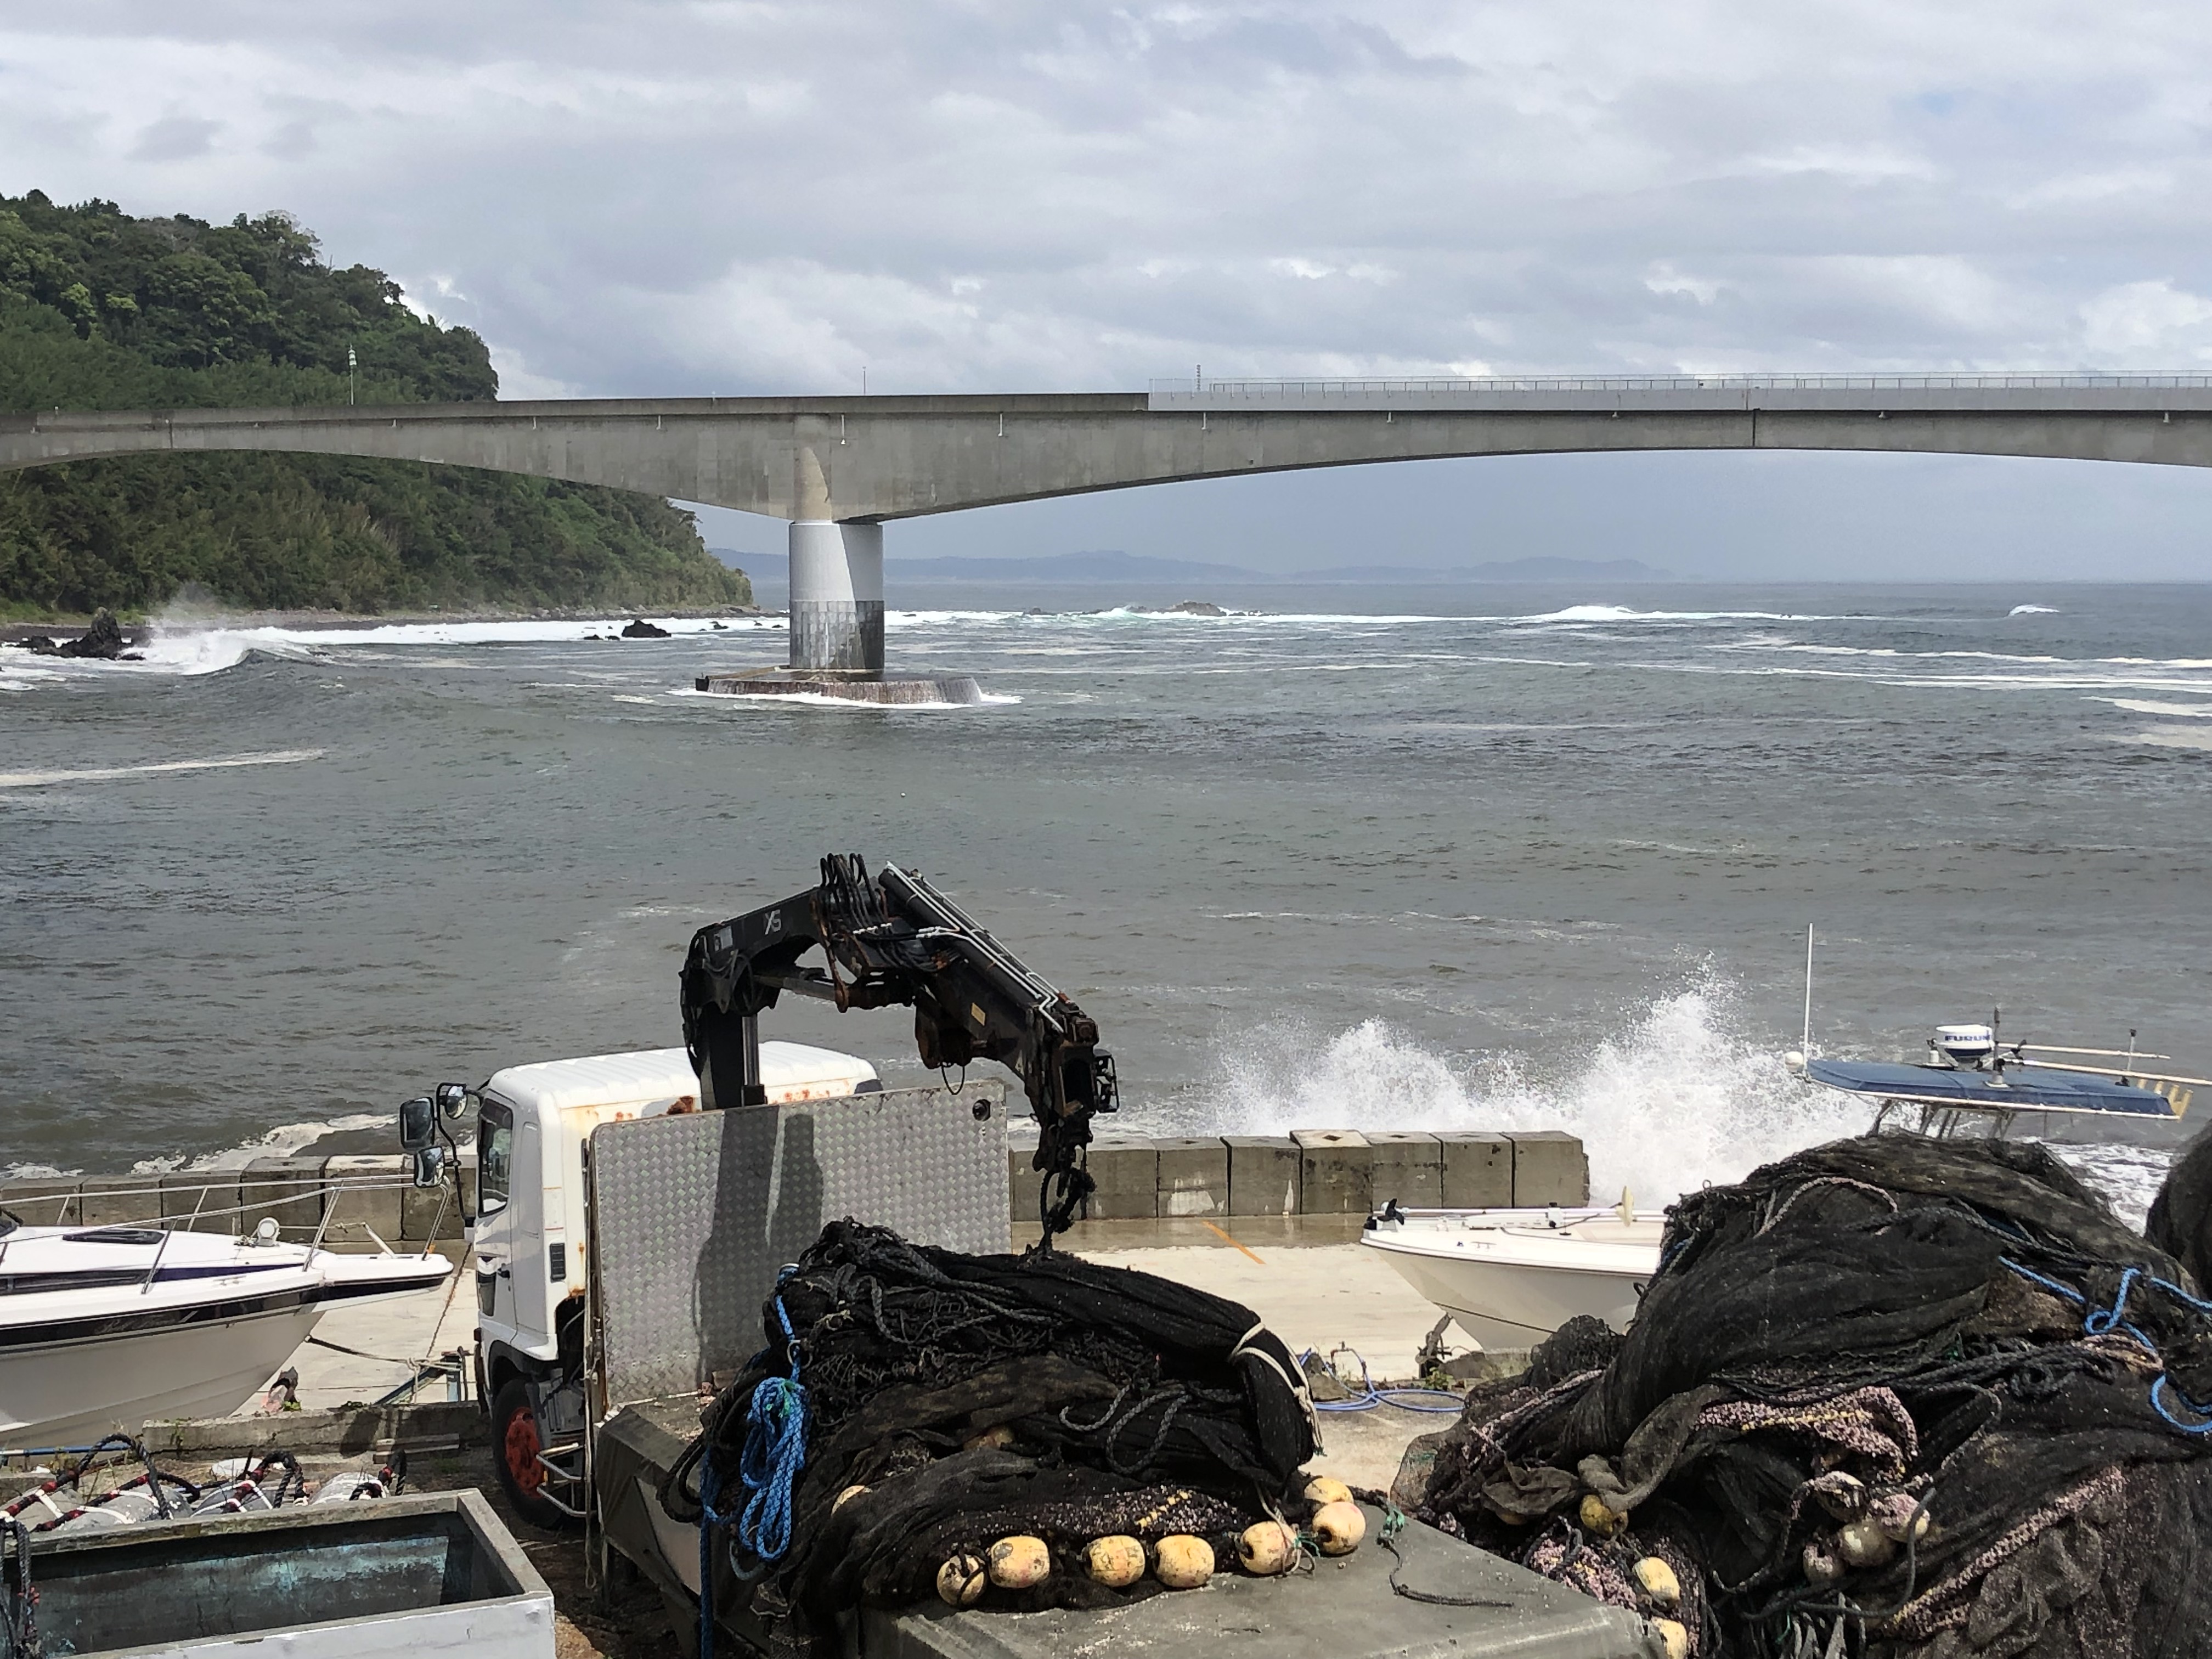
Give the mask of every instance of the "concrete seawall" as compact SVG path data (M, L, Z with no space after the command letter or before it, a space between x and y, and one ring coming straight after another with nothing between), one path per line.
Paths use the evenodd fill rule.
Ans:
M1560 1131L1457 1132L1307 1130L1276 1136L1155 1138L1109 1129L1096 1131L1087 1164L1097 1186L1085 1215L1094 1220L1313 1215L1360 1215L1393 1199L1407 1208L1532 1206L1584 1204L1589 1199L1589 1162L1580 1140ZM1036 1213L1038 1176L1030 1164L1036 1141L1034 1124L1013 1123L1009 1155L1010 1212L1019 1219Z
M1589 1201L1588 1159L1579 1139L1559 1131L1442 1132L1312 1130L1277 1136L1147 1137L1110 1129L1097 1132L1087 1163L1097 1187L1085 1218L1107 1220L1315 1215L1362 1216L1390 1199L1408 1208L1573 1206ZM239 1170L132 1176L76 1176L17 1181L0 1185L0 1205L27 1224L110 1225L157 1223L242 1234L274 1218L286 1240L322 1239L332 1249L366 1250L460 1238L459 1212L449 1193L417 1191L407 1184L409 1160L393 1155L260 1159ZM1030 1165L1036 1136L1033 1122L1012 1123L1007 1161L1010 1215L1025 1220L1036 1214L1038 1176ZM469 1209L475 1209L475 1163L465 1157L459 1173Z

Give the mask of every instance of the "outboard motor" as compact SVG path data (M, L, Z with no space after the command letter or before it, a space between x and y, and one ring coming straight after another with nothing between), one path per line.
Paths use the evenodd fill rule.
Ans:
M1930 1043L1930 1064L1958 1069L1987 1070L1996 1054L1996 1045L1993 1027L1985 1024L1939 1025Z

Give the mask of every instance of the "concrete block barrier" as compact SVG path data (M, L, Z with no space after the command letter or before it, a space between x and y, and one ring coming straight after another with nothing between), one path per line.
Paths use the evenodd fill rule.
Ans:
M1393 1199L1403 1208L1439 1208L1443 1204L1443 1146L1436 1134L1413 1131L1368 1131L1365 1135L1370 1146L1372 1204L1377 1206Z
M1300 1213L1300 1149L1291 1137L1231 1136L1223 1138L1229 1156L1230 1214L1236 1216L1288 1215Z
M72 1224L81 1219L76 1200L80 1182L73 1177L14 1181L0 1188L0 1207L4 1207L26 1225L52 1225Z
M80 1184L78 1219L90 1227L156 1224L162 1214L158 1176L87 1177Z
M1498 1132L1455 1131L1437 1134L1442 1159L1441 1206L1449 1208L1509 1207L1514 1203L1514 1158L1512 1140Z
M400 1156L346 1155L331 1158L325 1166L325 1180L330 1184L325 1200L326 1221L325 1244L333 1249L374 1251L376 1237L392 1244L404 1240L403 1214L406 1181L410 1172L409 1160Z
M264 1219L273 1218L278 1223L281 1238L298 1243L313 1239L323 1219L322 1160L267 1158L253 1160L238 1177L239 1230L251 1235Z
M1095 1219L1152 1219L1158 1214L1158 1152L1151 1139L1110 1131L1096 1133L1086 1154L1086 1168L1096 1186L1086 1204L1085 1217Z
M1520 1208L1548 1205L1580 1206L1589 1200L1588 1159L1579 1139L1558 1130L1507 1132L1514 1148L1513 1204Z
M1372 1179L1373 1149L1364 1133L1347 1130L1295 1130L1291 1138L1300 1151L1300 1214L1367 1214L1376 1202Z
M459 1198L456 1200L455 1182L450 1181L434 1189L419 1189L410 1186L401 1191L401 1238L416 1243L462 1237L460 1215L463 1206L471 1216L476 1212L476 1167L472 1160L465 1158L457 1167Z
M240 1173L234 1171L173 1172L161 1177L161 1215L164 1224L198 1231L233 1235L239 1233Z
M1219 1138L1173 1137L1156 1139L1158 1158L1158 1214L1162 1218L1224 1216L1230 1213L1230 1155L1228 1147Z

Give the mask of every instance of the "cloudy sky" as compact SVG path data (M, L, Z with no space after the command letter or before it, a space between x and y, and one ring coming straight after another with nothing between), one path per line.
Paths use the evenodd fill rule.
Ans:
M2072 0L1366 1L1360 4L679 3L678 0L0 0L0 189L216 218L282 207L319 231L332 259L390 269L422 307L486 336L511 396L815 392L985 390L1120 389L1188 372L1267 374L1969 368L2212 368L2212 8ZM895 526L893 555L1126 549L1287 568L1359 559L1444 564L1538 553L1634 557L1705 575L2212 576L2212 475L2096 465L1895 457L1712 456L1498 459L1177 486ZM718 514L709 539L775 550L777 526Z

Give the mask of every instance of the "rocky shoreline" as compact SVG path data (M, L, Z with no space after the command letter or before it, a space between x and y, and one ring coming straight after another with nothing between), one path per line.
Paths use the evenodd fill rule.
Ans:
M533 621L620 623L642 617L690 619L780 617L782 611L755 606L728 605L644 612L630 607L611 606L521 609L477 608L356 614L315 611L166 613L154 617L122 618L118 623L127 647L141 645L155 627L178 631L276 628L294 631L323 631L406 625ZM0 623L0 643L18 646L42 638L62 641L87 634L95 626L96 617L58 615L46 618Z

